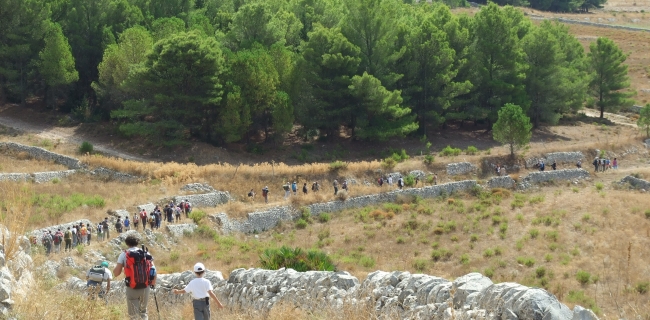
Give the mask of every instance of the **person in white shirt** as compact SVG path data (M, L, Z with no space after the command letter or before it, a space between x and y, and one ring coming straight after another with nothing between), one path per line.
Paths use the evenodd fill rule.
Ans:
M94 266L88 270L86 276L89 293L93 299L95 295L99 295L100 299L104 297L105 293L109 292L111 287L112 274L108 267L109 265L107 261L103 261L100 265ZM103 290L102 285L103 282L106 282L106 291Z
M196 263L194 267L194 272L197 278L194 279L187 284L185 288L181 290L177 289L172 290L174 294L191 293L193 300L194 320L209 320L210 316L209 297L212 297L217 304L218 308L222 308L224 307L213 292L213 288L211 282L203 277L205 273L205 266L201 263Z

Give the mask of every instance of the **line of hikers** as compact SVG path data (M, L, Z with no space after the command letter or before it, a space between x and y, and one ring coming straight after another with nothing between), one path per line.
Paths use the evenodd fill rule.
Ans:
M288 182L282 185L285 200L289 198L293 194L294 196L298 195L298 183L294 180L292 183ZM347 180L343 180L340 184L336 178L332 183L334 191L334 196L338 195L339 189L349 192L349 184ZM386 183L391 187L393 184L393 176L384 176L377 179L378 186L381 187ZM266 204L268 202L270 191L268 186L265 186L262 190L262 196ZM311 184L311 192L319 192L321 188L320 182L316 181ZM397 180L397 186L399 189L403 189L405 185L404 179L401 175ZM251 188L247 195L250 200L254 201L256 194L255 190ZM302 194L307 195L309 191L306 181L302 187ZM432 181L434 185L437 185L438 176L434 173ZM420 180L420 176L415 176L415 186L417 186Z
M618 169L618 163L617 158L614 158L611 162L610 159L595 157L594 161L592 163L593 167L594 165L595 172L599 172L597 171L603 172L609 169Z
M89 223L80 223L72 226L63 231L59 228L56 232L46 230L41 237L40 242L44 247L47 255L53 252L60 253L62 243L65 243L64 252L68 252L78 245L89 245L92 238L92 234L95 233L98 241L103 241L110 238L111 225L107 217L93 226ZM179 223L183 214L187 219L192 210L192 205L187 199L176 205L173 200L162 209L157 205L152 212L148 214L146 210L142 209L139 213L134 214L133 218L125 217L123 220L119 217L113 225L117 234L131 230L137 230L142 221L142 230L145 231L148 223L151 229L159 229L164 216L166 223ZM32 244L36 245L38 241L36 237L32 235L31 240Z

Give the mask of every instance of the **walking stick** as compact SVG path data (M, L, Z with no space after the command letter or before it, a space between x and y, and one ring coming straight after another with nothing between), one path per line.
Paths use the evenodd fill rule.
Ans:
M157 290L155 290L153 285L151 285L151 289L153 290L154 294L154 298L155 302L158 315L158 319L160 320L161 319L160 314L160 313L157 300L156 291Z

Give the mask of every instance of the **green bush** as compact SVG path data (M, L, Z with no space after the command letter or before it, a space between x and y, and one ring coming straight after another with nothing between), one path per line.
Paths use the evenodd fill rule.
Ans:
M443 150L439 153L443 156L458 156L462 152L461 149L457 148L453 148L449 145L442 149Z
M646 210L645 213L644 212L646 218L650 218L650 210Z
M454 253L446 249L444 249L440 248L442 249L437 249L433 250L431 256L433 261L447 260L452 257L453 254Z
M474 155L478 153L479 151L476 147L472 146L468 146L465 152L468 155Z
M646 281L642 281L644 282L640 282L635 285L635 289L638 293L643 294L647 293L650 287L650 282Z
M330 169L334 171L341 170L347 168L348 163L342 161L338 161L338 160L331 163L330 164Z
M539 230L537 229L531 229L529 232L530 237L533 239L537 238L539 234Z
M600 308L596 304L593 298L587 297L581 289L576 291L570 290L567 296L567 301L573 303L578 304L587 308L591 309L595 314L599 315L601 312Z
M425 155L424 158L423 162L428 165L430 165L434 163L435 159L433 155Z
M294 249L284 246L280 247L282 248L276 249L268 248L260 256L260 264L261 268L272 270L277 270L281 268L290 268L300 272L312 271L337 271L336 267L333 262L325 252L313 250L305 251L300 248L294 248Z
M595 185L597 190L600 191L604 188L604 184L601 182L596 182Z
M410 175L405 176L404 179L404 185L410 187L415 185L415 178L414 176L409 174Z
M300 219L296 221L295 225L297 229L304 229L306 228L308 224L306 220L302 219Z
M331 220L331 215L327 213L322 213L318 216L318 220L322 223L325 223Z
M375 261L372 257L366 256L362 256L359 260L359 264L363 267L367 268L371 268L374 267L375 263Z
M413 262L413 268L418 271L422 273L425 269L426 271L427 263L428 261L424 259L415 259Z
M470 262L470 258L468 254L464 254L462 255L461 255L460 259L460 263L464 265L469 263Z
M392 158L387 158L383 160L381 164L382 168L389 170L393 169L396 165L397 163L397 161Z
M517 257L516 262L517 260L517 263L530 267L534 266L536 260L530 257Z
M202 219L206 217L206 213L204 211L198 210L191 210L193 211L189 214L189 218L192 219L195 224L199 225Z
M86 141L83 141L79 148L79 152L82 154L91 153L93 152L94 146L90 143Z
M583 285L588 284L591 280L591 274L588 272L583 270L579 270L576 274L576 279L579 283Z
M74 193L67 197L58 195L44 194L36 194L31 197L30 204L41 209L40 210L45 212L52 218L59 218L63 213L71 211L84 205L96 208L101 208L105 206L105 200L100 196L96 195L90 196L80 193Z
M535 272L537 278L541 278L545 276L546 275L546 271L545 267L538 267Z

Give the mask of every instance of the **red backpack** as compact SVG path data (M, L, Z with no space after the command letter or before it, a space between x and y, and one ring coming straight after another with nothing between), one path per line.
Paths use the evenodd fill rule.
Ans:
M131 288L136 289L143 289L149 286L152 280L153 280L151 275L152 263L153 258L150 254L142 249L135 250L125 250L126 258L126 264L124 269L126 285Z

